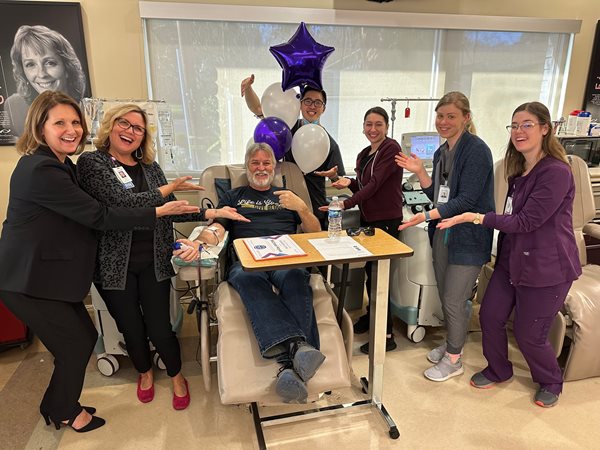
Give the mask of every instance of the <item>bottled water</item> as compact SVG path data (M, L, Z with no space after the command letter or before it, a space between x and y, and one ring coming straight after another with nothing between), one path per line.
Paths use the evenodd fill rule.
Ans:
M337 196L333 196L328 211L328 237L330 241L337 241L341 233L342 227L342 209L341 202Z

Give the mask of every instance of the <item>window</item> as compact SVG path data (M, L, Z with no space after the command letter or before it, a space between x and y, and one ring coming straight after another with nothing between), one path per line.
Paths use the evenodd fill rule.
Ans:
M307 24L309 31L318 42L335 47L323 70L323 85L328 95L327 108L321 119L323 125L339 144L347 171L353 172L357 153L369 144L362 134L363 113L372 106L383 106L390 114L392 103L380 101L388 97L400 99L395 102L394 138L399 139L402 132L434 131L434 102L405 102L405 98L438 98L448 91L457 90L464 92L470 99L478 134L487 142L497 159L503 155L508 138L504 128L516 106L526 101L539 100L549 107L554 118L561 111L573 32L521 31L414 28L402 26L375 26L369 25L341 24ZM270 46L286 42L296 30L300 20L290 23L249 22L244 19L181 20L177 18L148 18L141 1L146 37L149 88L151 98L165 100L172 108L176 143L169 155L159 150L159 162L168 174L198 173L210 165L242 162L247 143L258 121L247 108L240 94L240 81L252 73L256 76L254 88L259 96L268 85L281 80L281 69L269 51ZM409 119L403 116L407 105L411 111ZM369 18L390 14L369 13ZM272 8L248 7L253 11ZM261 14L265 21L270 15Z

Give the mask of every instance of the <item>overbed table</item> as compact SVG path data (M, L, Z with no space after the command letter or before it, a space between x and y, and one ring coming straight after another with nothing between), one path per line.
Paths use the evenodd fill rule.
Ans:
M289 257L260 261L254 259L242 239L236 239L233 244L243 269L247 271L261 271L319 266L334 264L343 264L345 273L350 263L372 261L371 279L375 281L371 285L370 307L370 323L369 342L375 344L369 346L369 370L368 379L361 378L362 385L370 399L343 405L336 405L298 413L307 419L309 414L355 406L370 405L378 410L388 425L390 437L394 439L399 438L399 432L394 422L382 403L383 371L385 356L386 323L387 319L390 259L413 256L412 249L380 229L375 229L375 236L366 236L362 233L353 238L373 255L344 259L325 259L308 240L327 237L327 231L289 235L307 254L303 256ZM338 321L341 316L343 305L343 294L338 307ZM274 417L273 420L281 419L283 416ZM289 418L290 414L286 414L284 418ZM264 447L264 441L259 443Z

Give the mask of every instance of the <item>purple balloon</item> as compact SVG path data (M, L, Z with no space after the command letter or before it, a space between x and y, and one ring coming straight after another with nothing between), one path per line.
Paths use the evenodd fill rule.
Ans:
M271 52L277 60L283 70L282 87L284 91L296 86L303 86L307 84L316 88L322 91L322 78L321 73L326 60L336 48L323 45L315 41L308 31L303 21L290 40L287 43L269 47Z
M292 137L290 129L284 121L276 117L266 117L258 123L254 131L254 141L257 143L266 143L272 148L276 159L280 160L291 147Z

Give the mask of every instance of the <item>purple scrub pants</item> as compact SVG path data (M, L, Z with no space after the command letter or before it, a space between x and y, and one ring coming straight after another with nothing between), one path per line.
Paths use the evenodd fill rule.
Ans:
M482 329L483 353L489 364L483 371L483 375L490 380L498 382L509 380L513 374L512 365L508 358L508 344L506 324L514 308L513 332L518 345L530 369L533 381L554 394L560 394L562 390L563 378L553 349L547 339L550 328L556 315L561 308L572 283L571 281L548 287L518 287L511 284L506 266L500 261L496 266L486 291L480 311L480 321Z

